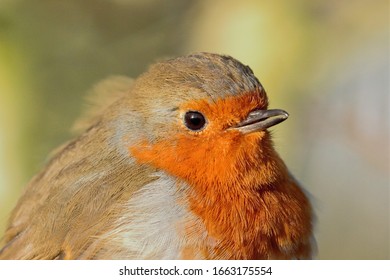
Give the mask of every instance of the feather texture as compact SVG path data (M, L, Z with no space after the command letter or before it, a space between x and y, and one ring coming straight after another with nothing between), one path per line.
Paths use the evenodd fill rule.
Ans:
M312 251L312 226L313 214L309 200L274 149L269 131L265 130L245 134L233 128L255 110L268 110L268 98L261 84L250 69L231 57L205 53L199 53L157 63L134 81L124 77L115 77L99 84L91 98L96 105L76 127L84 132L57 150L45 168L31 180L12 213L9 226L1 242L0 259L256 259L291 259L310 258ZM188 112L197 112L205 118L203 130L193 131L187 126L184 115Z

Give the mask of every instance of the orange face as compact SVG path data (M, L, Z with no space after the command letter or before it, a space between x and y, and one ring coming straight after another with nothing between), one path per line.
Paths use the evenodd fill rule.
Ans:
M186 181L194 187L206 184L222 184L235 181L240 174L244 174L259 162L262 155L260 143L263 139L265 145L270 145L266 130L248 134L243 134L231 127L245 119L250 112L260 109L266 109L267 101L259 94L255 92L218 100L212 103L202 99L183 104L179 109L181 115L176 125L180 127L179 132L171 135L155 143L144 142L135 146L130 147L131 154L141 163L150 164ZM185 112L200 112L205 118L205 126L198 130L192 130L185 125Z

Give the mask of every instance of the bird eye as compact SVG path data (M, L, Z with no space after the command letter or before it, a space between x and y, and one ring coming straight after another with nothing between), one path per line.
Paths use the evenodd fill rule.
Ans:
M195 111L189 111L185 113L184 119L186 127L190 129L190 130L197 131L201 130L205 127L206 121L205 117L199 112Z

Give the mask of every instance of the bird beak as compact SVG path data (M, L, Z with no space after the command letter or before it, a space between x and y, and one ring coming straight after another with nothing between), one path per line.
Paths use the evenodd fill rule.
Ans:
M286 111L279 109L273 109L269 110L259 110L253 111L248 115L246 119L231 128L239 131L244 134L261 131L280 123L287 119L289 115Z

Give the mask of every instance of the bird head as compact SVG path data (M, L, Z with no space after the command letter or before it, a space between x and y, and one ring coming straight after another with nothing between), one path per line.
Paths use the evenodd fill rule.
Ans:
M158 63L151 67L149 71L136 80L133 90L137 97L132 101L141 121L137 126L139 132L136 140L128 147L130 153L141 163L148 164L184 180L195 187L216 185L235 185L239 189L271 184L277 179L280 165L283 165L274 154L268 128L285 120L289 116L284 110L268 110L268 101L266 93L251 69L231 57L205 53L199 53Z

